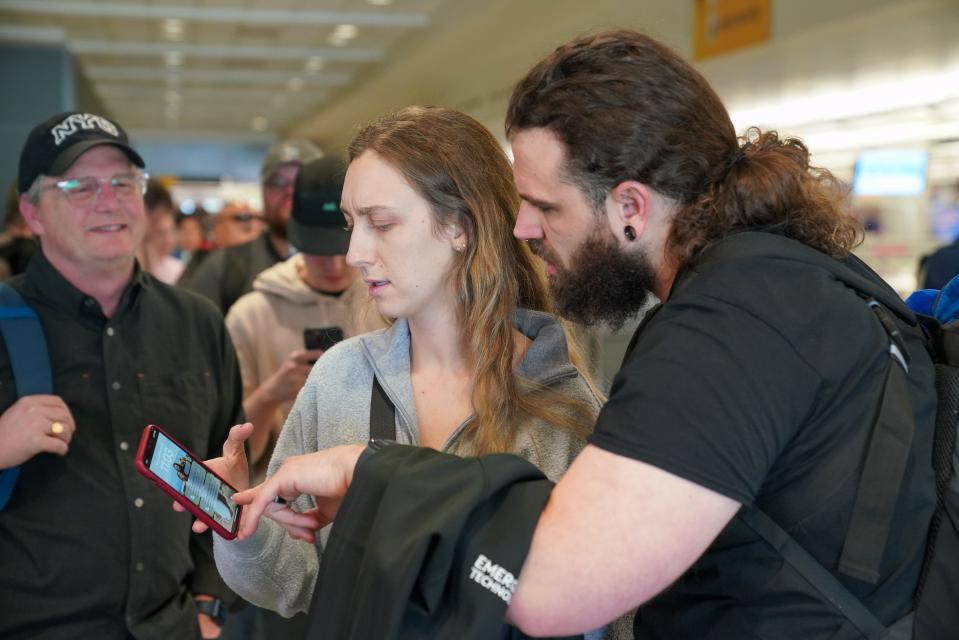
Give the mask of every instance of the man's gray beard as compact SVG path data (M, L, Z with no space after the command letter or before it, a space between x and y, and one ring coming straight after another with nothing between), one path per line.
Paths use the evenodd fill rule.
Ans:
M645 252L627 254L617 244L611 232L602 222L598 221L593 233L576 249L570 259L570 269L565 269L535 240L529 241L533 251L553 264L558 272L549 279L550 290L558 313L566 318L586 325L605 324L614 332L640 312L647 303L656 282L656 271Z

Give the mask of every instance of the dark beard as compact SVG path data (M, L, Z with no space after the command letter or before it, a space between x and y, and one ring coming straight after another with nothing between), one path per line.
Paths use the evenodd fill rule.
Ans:
M570 260L571 270L563 269L538 240L529 240L532 251L555 266L558 272L549 279L550 289L558 312L564 317L584 325L604 324L614 331L618 330L644 307L656 282L656 272L645 253L628 254L618 247L609 229L598 227L574 253Z

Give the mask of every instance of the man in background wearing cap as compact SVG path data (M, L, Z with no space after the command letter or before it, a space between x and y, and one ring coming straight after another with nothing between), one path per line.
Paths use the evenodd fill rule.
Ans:
M346 166L338 158L326 157L303 165L296 178L292 199L292 213L288 228L290 241L301 252L260 273L254 283L252 292L241 297L231 308L226 317L226 324L235 344L240 365L244 395L243 405L247 420L256 426L249 441L253 483L262 481L274 445L294 400L316 360L323 354L323 349L306 349L304 331L338 327L346 338L386 326L368 301L367 288L344 259L351 237L339 206ZM272 611L257 610L254 637L303 637L306 615L300 614L288 621Z
M225 314L239 297L252 290L254 280L260 272L289 257L292 251L287 238L287 226L290 216L293 186L297 173L302 165L321 156L321 152L312 142L305 140L293 140L280 143L271 149L264 160L261 171L264 216L267 224L267 230L258 238L250 242L216 251L208 257L192 276L185 281L181 280L180 285L197 292L213 300Z
M164 285L140 269L134 257L145 231L143 159L130 146L124 129L100 115L66 112L43 122L31 132L20 155L18 182L21 212L41 245L25 272L10 282L39 317L48 345L54 394L17 396L7 347L0 343L0 471L20 466L20 474L8 503L0 513L0 637L63 638L212 638L218 636L223 597L232 596L221 580L212 559L211 538L191 535L190 518L172 511L169 499L136 472L134 458L143 425L158 423L202 458L219 448L240 415L241 387L235 353L219 314L206 299Z

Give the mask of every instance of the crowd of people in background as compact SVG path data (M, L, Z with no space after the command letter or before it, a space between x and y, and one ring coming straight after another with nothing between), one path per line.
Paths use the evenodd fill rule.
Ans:
M171 284L187 283L207 256L215 249L245 244L261 236L267 228L267 219L259 209L246 200L226 200L214 214L198 206L191 207L189 213L183 212L174 196L176 181L149 178L144 196L148 219L146 234L137 257L142 267L164 283ZM36 240L20 214L16 187L11 185L5 201L3 232L0 236L0 281L21 273L37 247Z

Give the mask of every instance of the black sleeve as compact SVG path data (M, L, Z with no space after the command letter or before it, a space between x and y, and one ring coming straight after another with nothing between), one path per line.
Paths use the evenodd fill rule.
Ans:
M465 459L423 448L396 445L378 451L360 463L330 535L310 609L311 637L336 638L413 637L476 639L511 637L503 620L536 525L553 486L537 468L519 457L501 454Z
M183 281L178 285L183 288L200 294L212 301L220 310L225 309L221 291L221 283L224 276L224 269L226 253L224 249L218 249L205 258L196 270L187 281Z
M769 471L813 405L821 377L776 329L744 308L708 295L689 295L665 305L644 330L613 384L608 402L602 410L591 442L602 449L646 462L745 504L752 502Z

